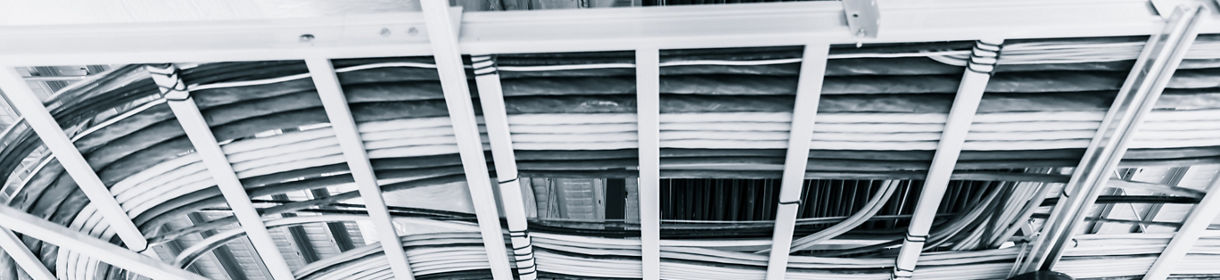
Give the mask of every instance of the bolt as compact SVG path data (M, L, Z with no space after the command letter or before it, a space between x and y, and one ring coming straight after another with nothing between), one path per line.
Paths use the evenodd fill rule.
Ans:
M412 36L418 35L419 31L416 27L410 27L408 30L408 34Z
M308 42L312 41L316 37L312 34L301 34L299 38L300 42Z
M388 28L383 27L380 31L380 35L384 37L388 37L390 36L392 31Z

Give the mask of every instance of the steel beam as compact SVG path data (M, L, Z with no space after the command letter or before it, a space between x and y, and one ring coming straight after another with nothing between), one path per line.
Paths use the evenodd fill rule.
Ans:
M356 185L374 226L378 240L381 245L396 279L408 280L414 277L391 216L364 145L346 98L330 60L325 58L312 58L305 61L334 132L338 140Z
M513 249L519 280L533 280L537 278L537 272L531 238L528 229L524 200L519 180L519 176L511 137L500 79L494 59L489 55L476 55L471 58L474 69L475 79L482 108L482 113L490 144L499 187L500 195Z
M1076 230L1082 225L1085 217L1124 155L1131 135L1137 130L1144 117L1153 107L1198 33L1197 27L1202 11L1200 5L1177 7L1162 31L1151 36L1140 55L1107 114L1068 183L1064 188L1059 201L1053 209L1025 263L1022 267L1022 272L1053 269Z
M1144 276L1144 280L1166 280L1175 267L1190 250L1209 226L1220 214L1220 175L1215 175L1208 189L1207 193L1203 198L1190 212L1182 225L1167 246Z
M1 26L0 61L17 65L44 65L158 63L166 61L236 61L301 59L320 56L339 58L430 55L430 49L419 13L401 9L381 9L376 13L343 16L331 13L299 14L290 17L198 18L188 21L133 22L131 14L116 14L120 19L102 19L70 25L39 23ZM505 12L471 12L462 17L460 42L463 53L510 53L632 50L647 43L661 49L780 46L801 45L813 41L830 44L854 44L861 40L849 31L841 3L833 1L798 2L570 10L540 10ZM977 38L1057 38L1149 35L1160 31L1164 23L1146 0L1067 0L991 1L983 3L967 0L878 0L879 27L876 38L864 38L863 43L973 40ZM52 5L57 15L82 6ZM1202 33L1220 33L1220 25L1203 26ZM1210 0L1180 0L1186 3L1206 3ZM219 7L214 5L199 5L192 8ZM312 35L310 40L302 41L304 34ZM96 16L96 11L79 11Z
M977 40L975 45L947 119L918 200L906 235L892 271L891 279L911 279L914 275L915 267L926 242L937 211L946 191L966 137L998 58L1003 40L995 39Z
M0 89L8 99L13 108L17 109L29 126L39 137L69 175L127 247L135 251L144 251L148 246L148 242L93 169L38 97L13 67L0 65Z
M186 83L178 76L178 67L170 65L146 67L156 83L160 87L161 93L199 156L245 232L273 278L277 280L293 280L292 272L275 243L261 217L217 141L212 131L186 87Z
M458 18L449 10L448 1L421 1L424 13L431 48L440 80L466 178L493 278L497 280L506 280L513 279L508 259L487 164L470 94L458 40L458 28L454 26Z
M155 279L177 279L206 280L207 278L167 264L151 257L134 252L88 235L42 219L19 210L6 206L0 206L0 227L11 229L30 237L54 244L62 248L72 248L74 251L129 271Z
M660 185L659 162L660 158L659 137L659 121L660 117L659 100L659 50L655 48L640 48L635 52L637 95L638 159L639 176L638 180L638 206L641 237L642 263L642 274L644 280L656 280L661 278L660 243L660 225L661 221L660 206Z
M771 280L785 279L798 210L800 208L802 187L804 183L814 127L814 120L818 108L830 45L822 44L805 45L797 87L787 151L782 178L771 249L768 264L766 279Z
M0 254L7 254L11 257L21 270L35 280L53 280L57 278L49 270L12 231L6 228L0 227L0 249Z

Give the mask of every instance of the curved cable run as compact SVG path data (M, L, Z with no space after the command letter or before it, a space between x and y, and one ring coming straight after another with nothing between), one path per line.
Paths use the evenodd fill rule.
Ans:
M792 253L808 249L813 246L824 241L837 237L857 227L867 221L877 213L896 191L899 187L900 182L896 180L890 180L883 183L884 185L880 191L864 205L862 209L843 221L832 226L822 230L817 233L802 237L794 241L790 252Z
M1008 241L1024 242L1017 230L1037 212L1043 197L1068 177L1041 171L1074 166L1100 123L1116 85L1141 44L1110 38L1011 42L998 62L951 179L964 186L934 222L927 253L920 257L919 275L939 279L1001 278L1007 275L1025 246L999 248ZM923 179L946 120L949 103L970 52L960 44L944 43L832 50L806 172L807 179L888 180L844 201L859 211L810 215L796 223L800 237L793 244L790 264L791 279L875 279L888 277L900 233L886 229L910 218L909 192L899 185ZM154 246L185 245L172 262L181 267L204 267L205 255L245 235L230 215L183 227L181 218L194 212L226 213L225 202L153 84L135 67L121 67L56 93L46 105L145 236ZM355 192L344 188L325 198L267 201L256 198L352 184L344 158L302 64L295 62L202 63L181 71L230 164L269 227L278 228L365 220ZM778 177L790 127L793 90L800 49L767 49L660 52L660 177L762 180ZM633 60L614 55L537 54L497 57L510 138L521 178L632 178L638 146ZM383 193L408 193L446 188L465 180L432 60L421 58L334 60L336 70ZM1220 96L1215 79L1217 40L1201 37L1162 97L1132 140L1125 166L1215 163L1220 149ZM639 278L640 246L633 222L564 220L543 217L528 220L537 273L543 278ZM661 245L662 279L758 279L765 273L766 221L711 221L664 220ZM52 156L37 153L40 143L20 121L0 134L0 170L7 170L4 191L14 195L9 205L102 239L114 238L114 232L92 205L85 204ZM395 223L429 232L412 232L401 239L411 262L421 276L485 279L486 260L470 214L405 208L391 208ZM294 264L293 275L303 279L384 279L392 275L377 244L319 257L318 262ZM27 242L64 280L127 274L69 249ZM1098 253L1084 249L1071 252L1066 268L1097 275ZM1196 198L1201 194L1186 188L1119 181L1114 185ZM1134 265L1145 243L1124 247L1120 262ZM1038 188L1010 187L1019 183L1046 183ZM1031 203L1007 203L1016 199L1039 200ZM204 239L201 232L219 232Z

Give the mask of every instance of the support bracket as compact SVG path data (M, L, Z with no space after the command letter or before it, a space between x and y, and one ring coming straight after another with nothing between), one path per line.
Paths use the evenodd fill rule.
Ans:
M877 4L877 0L842 0L843 8L848 26L852 33L857 39L868 38L876 38L878 33L880 14Z

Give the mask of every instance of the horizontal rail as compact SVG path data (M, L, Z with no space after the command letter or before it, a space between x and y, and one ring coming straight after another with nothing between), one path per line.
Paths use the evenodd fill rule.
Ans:
M982 1L960 0L878 0L880 29L877 38L858 39L848 31L840 2L800 2L565 10L544 10L497 12L468 12L461 15L459 44L463 53L519 53L633 50L645 45L661 49L784 46L804 45L809 43L838 44L972 40L979 38L1055 38L1148 35L1160 32L1165 22L1146 0ZM384 13L338 16L332 15L233 19L229 17L149 24L143 22L18 26L13 23L0 26L0 62L13 65L44 65L279 60L315 57L335 58L431 55L422 13L390 9ZM1201 26L1200 33L1220 33L1220 25ZM1213 4L1203 0L1178 0L1184 3Z

